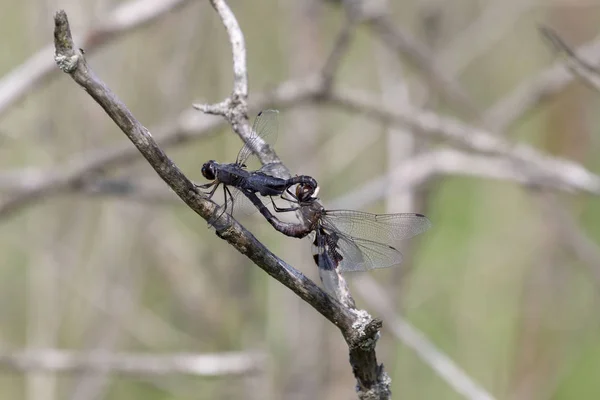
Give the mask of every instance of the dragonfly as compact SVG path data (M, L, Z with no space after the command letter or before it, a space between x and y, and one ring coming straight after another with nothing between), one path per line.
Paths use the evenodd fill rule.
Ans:
M320 270L346 272L366 271L379 268L385 268L400 264L403 258L402 254L395 246L395 242L413 237L428 230L432 224L425 215L416 213L378 214L349 210L327 210L321 204L318 198L319 187L303 182L296 187L295 200L299 206L286 209L274 209L278 211L290 211L295 210L300 212L303 222L298 224L279 221L264 205L260 206L251 196L250 199L275 229L288 236L302 238L314 232L312 247L314 261Z
M211 182L197 186L202 189L212 189L206 193L207 198L211 199L219 187L223 188L224 203L221 207L223 213L229 208L232 215L234 206L237 201L242 199L241 194L245 195L258 193L262 196L269 196L273 202L273 196L282 196L285 192L293 196L290 188L295 185L302 184L317 188L317 183L315 179L309 176L303 175L286 178L276 177L281 164L275 163L266 164L256 171L248 171L246 163L262 141L266 143L275 141L277 134L277 124L278 110L263 110L256 116L252 129L251 135L239 152L234 163L224 164L211 160L203 164L201 171L202 175ZM232 192L231 188L237 189Z

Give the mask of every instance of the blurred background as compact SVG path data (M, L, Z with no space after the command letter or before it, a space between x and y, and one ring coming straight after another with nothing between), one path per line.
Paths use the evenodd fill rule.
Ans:
M530 179L525 186L519 172L527 168L504 158L466 151L450 142L326 100L296 94L330 61L334 88L358 90L391 110L426 109L484 129L501 140L526 144L549 156L569 159L593 172L600 170L599 94L567 71L537 27L550 26L572 47L587 46L589 59L600 65L600 0L436 0L340 2L330 1L228 1L247 39L251 118L264 106L281 109L276 151L293 173L313 175L320 183L323 205L375 212L423 212L434 222L430 231L400 245L406 257L402 266L348 277L358 306L385 320L377 355L391 377L396 399L469 399L425 360L418 346L408 345L395 322L408 322L479 385L496 399L588 399L600 397L600 290L600 208L593 194L550 190ZM191 179L204 184L199 167L209 159L232 163L242 143L222 119L191 109L192 102L215 103L230 95L232 84L231 47L221 21L208 2L181 0L3 1L0 20L0 399L347 399L356 397L346 345L338 330L313 309L219 238L167 188L100 107L53 63L53 12L65 8L75 37L95 72L113 89ZM308 241L279 235L256 214L239 220L276 254L314 280L319 281Z

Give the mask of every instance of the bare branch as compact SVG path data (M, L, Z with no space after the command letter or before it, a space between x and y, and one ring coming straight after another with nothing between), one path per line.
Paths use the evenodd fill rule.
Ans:
M491 400L495 398L478 384L450 358L438 349L415 327L394 312L390 303L381 295L384 291L375 280L367 275L363 275L354 282L364 300L379 313L384 316L391 328L392 334L404 344L414 350L421 360L431 368L458 393L471 400Z
M343 25L337 37L333 47L322 69L321 74L323 80L322 85L322 92L327 92L331 89L336 73L337 72L343 57L347 52L352 39L352 35L356 26L355 22L348 18Z
M558 35L558 34L548 27L542 26L540 29L541 33L547 38L557 53L564 58L565 64L569 69L573 73L594 90L600 91L600 77L598 69L579 57L575 53Z
M244 142L247 142L251 135L251 129L248 122L247 110L248 84L246 62L246 52L244 38L237 20L228 5L222 0L211 0L211 3L219 15L227 31L232 48L234 81L232 93L230 97L219 103L215 104L195 104L194 108L210 114L220 115L226 118L231 125L233 130L241 137ZM270 163L281 162L274 152L263 140L259 140L252 142L257 145L252 149L263 163Z
M536 197L541 208L548 214L548 220L557 225L557 232L561 236L562 240L576 257L585 263L598 289L600 289L600 248L577 224L572 217L558 201L554 195L544 193Z
M187 3L190 0L133 0L118 6L97 26L91 29L79 40L83 45L87 54L91 54L120 35L142 27L147 24L154 21L168 12ZM0 80L0 117L13 104L24 97L52 74L57 72L51 56L55 45L50 43Z
M342 91L323 97L323 80L316 76L284 82L271 92L255 96L253 110L262 109L274 103L284 107L317 99L361 113L376 120L401 126L410 125L443 138L447 138L483 153L493 153L502 148L509 153L524 148L526 153L533 153L536 159L543 158L549 175L552 169L559 170L555 180L541 179L529 165L532 160L524 165L490 160L489 166L485 167L485 159L476 162L480 166L470 172L479 176L513 180L525 184L571 191L576 190L591 193L597 193L597 178L577 164L546 156L524 145L512 145L491 132L476 129L452 119L447 119L428 112L414 109L387 111L380 103L359 92ZM13 199L0 206L0 217L5 216L46 196L68 190L77 190L89 176L113 167L130 163L138 159L138 151L127 144L110 149L105 149L78 157L53 170L32 170L17 174L9 173L0 174L0 187L22 189ZM156 128L158 144L165 147L186 143L224 125L224 121L186 111L175 121ZM439 158L431 168L447 168L438 164L448 159L447 173L462 173L457 169L452 169L452 156ZM509 168L492 174L491 167L501 164ZM483 140L471 140L471 134L475 138L483 132ZM562 162L567 162L568 169L562 170ZM469 141L473 141L474 145L464 145ZM452 139L458 134L462 139ZM10 182L18 181L18 187ZM496 143L501 145L495 150Z
M561 189L549 182L536 180L536 174L528 174L527 169L510 160L505 158L474 154L452 149L441 149L417 155L404 161L388 174L370 180L359 188L340 197L332 202L332 208L360 208L379 200L389 193L389 182L393 180L398 182L394 187L394 193L413 190L433 178L444 175L463 176L512 182L529 187L538 187L548 189ZM65 190L90 196L105 196L118 197L125 200L161 205L183 205L172 192L156 185L145 184L137 179L133 179L84 178L75 185L68 186ZM9 193L23 191L53 178L50 174L37 170L17 171L0 175L0 191Z
M562 62L556 62L555 64L522 83L508 95L504 97L486 112L484 118L485 126L493 128L497 132L504 132L518 120L533 111L538 105L559 93L569 84L573 81L573 75ZM600 65L600 39L596 38L591 42L579 48L576 52L577 57L589 65Z
M52 349L38 349L19 352L0 353L0 368L11 369L27 372L32 371L65 372L104 372L117 373L140 376L175 374L183 374L207 377L213 377L237 375L250 373L264 368L265 356L259 353L243 352L238 352L207 354L162 354L158 355L150 354L115 353L103 351L80 352Z
M536 181L558 186L566 190L575 190L595 194L600 194L600 178L577 163L545 155L531 147L523 144L513 144L486 130L472 127L452 118L438 115L432 112L409 108L391 110L363 93L356 91L338 89L330 94L329 100L333 103L355 112L362 112L387 123L396 123L408 126L417 131L429 134L440 139L448 140L459 146L481 153L506 157L520 163L532 173L537 175Z
M46 196L69 190L77 190L88 177L114 167L128 164L139 159L140 155L137 149L127 144L123 144L116 147L94 151L84 155L75 157L64 165L49 171L46 169L25 171L23 175L19 176L9 173L0 174L0 187L6 182L17 180L23 184L22 190L4 203L0 203L0 219L12 214L27 206L32 205ZM161 147L167 147L184 144L192 140L197 139L227 124L225 120L209 116L203 116L191 110L184 110L175 121L168 122L153 129L155 133L156 141ZM322 80L315 75L307 78L285 82L270 92L257 95L252 107L253 111L263 109L274 102L284 107L311 99L321 91Z
M372 2L361 0L341 0L352 19L366 23L381 41L395 52L405 57L418 71L422 71L430 80L434 88L447 100L449 105L456 108L467 115L473 117L479 114L478 108L469 95L453 77L439 67L434 56L425 45L407 31L398 26L397 22L392 20L382 2Z
M485 7L476 19L468 26L452 38L450 38L450 42L442 48L436 58L436 64L450 76L456 76L476 59L491 50L495 44L504 38L506 34L513 30L516 23L533 8L539 5L538 0L511 0L507 1L497 1L485 3Z
M543 186L545 182L538 182L536 175L528 173L527 169L511 160L505 158L474 154L452 149L442 149L419 154L403 162L388 174L371 180L355 190L340 197L333 201L333 208L360 208L379 200L389 192L389 182L393 180L398 183L394 186L394 192L400 192L413 190L433 178L444 175L468 176L485 179L503 180L533 187L544 187L556 189L556 186Z
M246 101L248 94L248 82L246 62L246 50L244 37L236 18L224 0L211 0L211 3L221 18L229 36L232 48L234 81L233 85L232 100L234 104L238 101Z

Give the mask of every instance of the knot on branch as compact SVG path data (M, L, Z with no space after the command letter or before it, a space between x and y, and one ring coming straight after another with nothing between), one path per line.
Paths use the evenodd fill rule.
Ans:
M54 58L57 65L63 72L67 73L71 73L77 69L80 57L76 54L69 56L64 55L55 53L55 57Z
M378 319L374 319L364 310L357 310L357 318L352 325L352 329L348 338L347 336L347 341L351 349L358 349L366 351L373 350L380 336L379 332L382 326L382 321Z
M370 400L391 399L391 392L390 388L391 384L391 379L388 374L383 371L383 363L377 368L379 369L378 376L378 381L367 390L364 390L357 386L357 392L359 400Z

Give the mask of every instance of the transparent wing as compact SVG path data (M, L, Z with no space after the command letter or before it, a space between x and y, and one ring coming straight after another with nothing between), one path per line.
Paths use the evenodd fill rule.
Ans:
M231 189L232 197L232 206L227 208L230 214L237 218L248 216L252 215L258 210L256 206L239 190L234 187L230 186L228 187Z
M342 272L347 272L366 271L372 269L390 267L401 263L403 258L401 252L394 247L381 243L369 240L357 238L351 238L343 235L339 235L338 248L343 258L339 264L339 267Z
M245 164L251 154L260 150L263 141L268 144L272 145L276 142L278 129L278 110L269 110L260 111L254 122L251 135L246 142L238 154L236 161L239 164Z
M215 212L215 218L221 213L226 212L235 217L238 218L251 215L258 210L247 197L240 191L233 186L228 185L229 192L224 191L223 188L219 188L212 198L213 201L220 205Z
M281 179L286 179L290 178L290 174L286 170L284 166L278 162L276 163L272 163L264 164L258 171L274 177L283 178Z
M388 214L374 214L357 211L347 210L327 210L325 214L322 218L324 225L329 229L335 230L354 239L363 239L367 242L381 242L389 244L395 244L395 242L412 237L424 232L431 227L431 223L429 219L421 214L410 213Z

